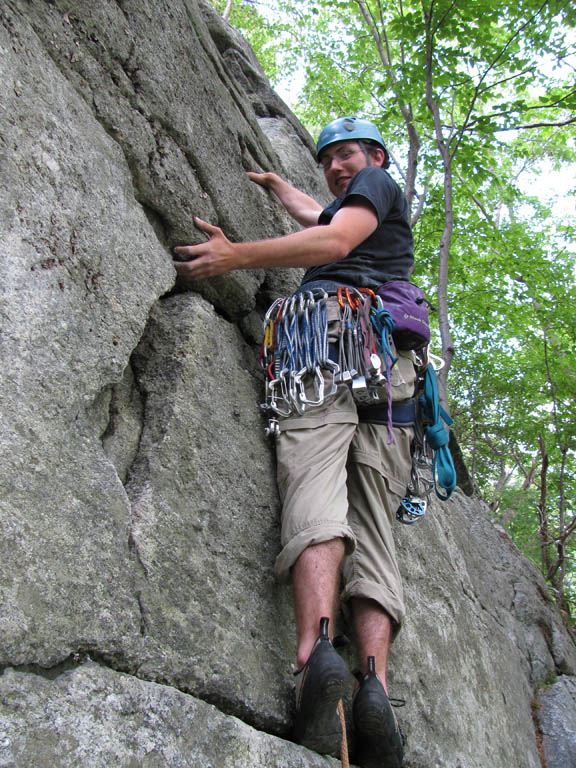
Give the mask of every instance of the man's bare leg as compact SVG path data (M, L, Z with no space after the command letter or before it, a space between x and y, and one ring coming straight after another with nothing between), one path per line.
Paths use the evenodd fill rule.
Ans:
M323 617L330 617L330 626L333 630L339 587L340 571L345 552L345 545L342 537L311 546L304 550L294 565L292 573L298 640L297 665L299 670L307 661L318 636L320 620Z
M366 673L368 656L374 656L376 671L387 693L386 675L388 656L392 635L392 622L387 612L375 601L362 598L354 598L351 602L355 630L357 654L359 667L362 673Z

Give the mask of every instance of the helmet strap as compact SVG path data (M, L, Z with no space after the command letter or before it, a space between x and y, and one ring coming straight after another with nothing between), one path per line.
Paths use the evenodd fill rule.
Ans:
M361 140L358 140L357 142L361 149L367 161L368 165L371 165L370 153L365 142Z

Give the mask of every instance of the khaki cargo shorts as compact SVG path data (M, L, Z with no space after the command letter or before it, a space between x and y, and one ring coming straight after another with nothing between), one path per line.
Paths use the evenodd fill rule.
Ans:
M396 511L410 479L412 427L393 427L394 443L388 444L388 426L379 424L359 423L356 405L350 390L346 385L340 385L336 394L320 407L310 409L304 414L281 419L279 436L276 441L278 487L283 504L281 540L282 549L276 561L276 573L281 582L289 582L291 569L304 548L341 536L346 542L346 556L343 571L343 601L356 597L370 598L380 604L398 626L405 615L401 578L396 559L392 528ZM411 355L400 356L392 377L392 401L404 400L413 394L415 378Z

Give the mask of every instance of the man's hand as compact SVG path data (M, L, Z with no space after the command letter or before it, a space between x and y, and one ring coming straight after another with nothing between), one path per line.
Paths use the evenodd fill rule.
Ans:
M184 278L197 280L226 274L236 268L234 249L234 244L229 241L220 228L198 218L194 217L195 225L209 235L210 239L204 243L192 246L178 246L174 248L175 252L190 260L184 261L173 261L174 265L179 275Z
M274 185L282 181L280 177L276 174L271 172L264 172L262 173L246 171L247 175L251 181L267 189L271 190Z
M295 188L277 174L272 172L256 172L246 171L249 179L275 195L291 217L304 227L316 226L323 206L308 195Z

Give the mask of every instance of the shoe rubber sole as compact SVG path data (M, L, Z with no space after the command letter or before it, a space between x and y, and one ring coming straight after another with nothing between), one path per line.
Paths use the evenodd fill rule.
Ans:
M374 677L366 682L355 698L353 709L356 739L358 747L355 760L361 768L401 768L404 750L401 733L390 703L379 680Z
M303 677L300 684L300 693L295 721L294 736L297 743L321 754L339 754L342 737L342 730L338 713L338 702L344 695L350 674L347 666L327 639L320 642L314 650L303 672Z
M318 688L318 703L312 712L308 714L303 711L299 713L295 730L296 740L302 745L321 754L329 754L338 753L342 737L342 730L338 713L338 703L344 694L346 681L342 676L334 676L322 681L322 686Z

